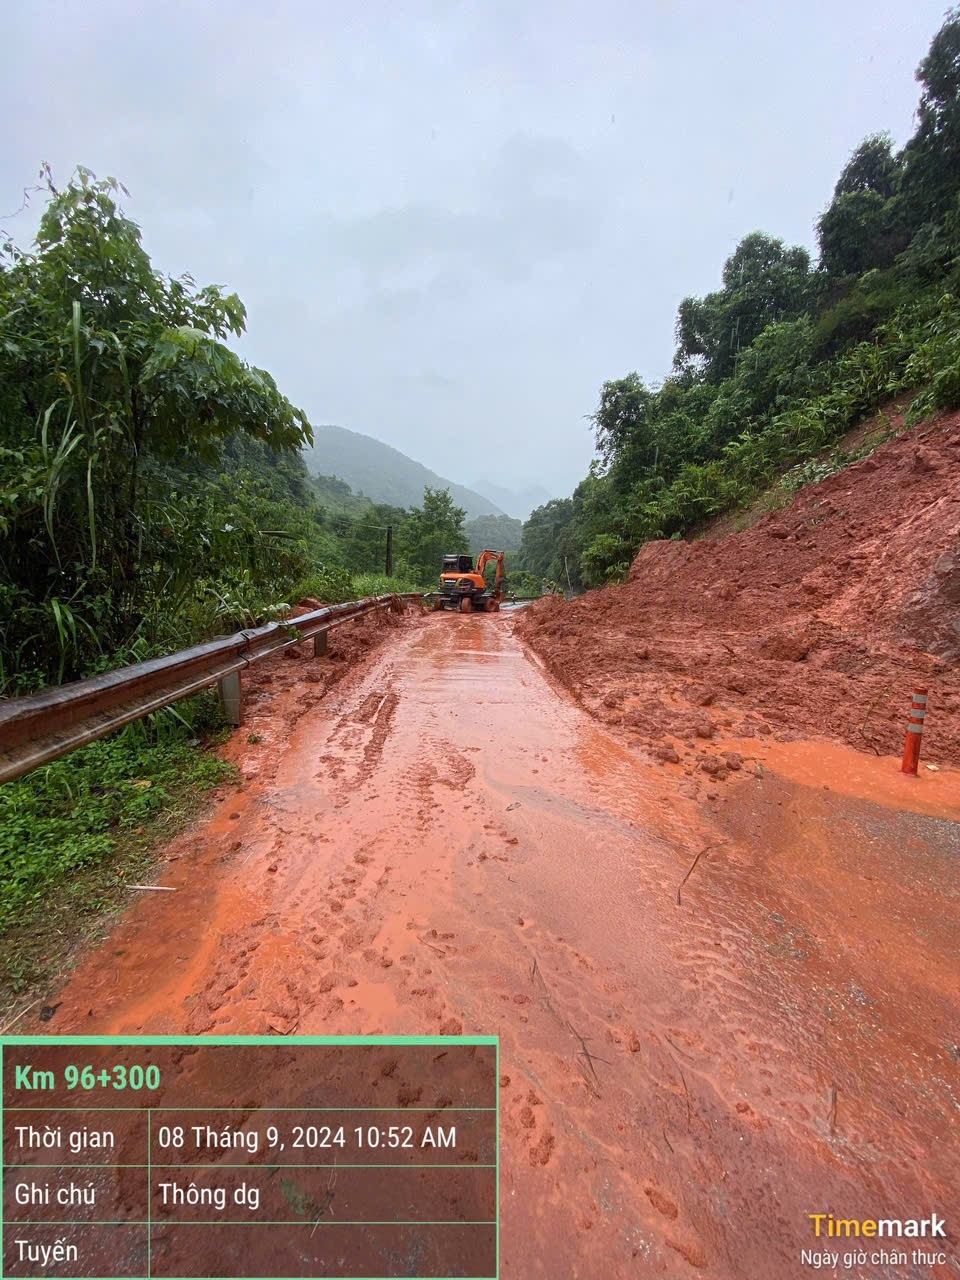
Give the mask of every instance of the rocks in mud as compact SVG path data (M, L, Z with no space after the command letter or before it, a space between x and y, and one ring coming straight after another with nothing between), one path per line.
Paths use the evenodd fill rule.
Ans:
M905 632L916 638L929 653L954 660L960 653L960 551L950 550L938 556L923 584L905 597L901 616Z
M771 633L762 640L759 651L763 657L784 662L797 662L805 659L813 647L813 641L810 635L804 631L792 631L780 630Z
M463 1029L463 1025L461 1021L455 1018L450 1018L441 1024L439 1030L439 1034L445 1036L461 1036Z
M943 465L940 457L924 445L920 444L914 449L911 465L913 471L921 473L927 473L939 470Z
M713 704L716 698L716 694L714 690L702 685L693 685L688 692L689 700L696 705L703 706L709 706Z
M675 747L668 743L661 743L654 748L654 758L661 763L680 764L680 757Z
M726 751L722 753L722 757L726 762L727 768L733 771L738 771L742 768L743 760L742 756L738 753L733 751Z
M698 762L700 770L717 781L724 781L728 775L727 760L714 755L703 755Z

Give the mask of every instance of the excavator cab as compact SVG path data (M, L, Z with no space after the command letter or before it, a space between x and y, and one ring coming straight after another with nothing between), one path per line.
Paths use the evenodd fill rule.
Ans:
M465 614L473 611L498 612L505 590L505 553L483 550L478 558L475 569L472 558L468 555L450 554L443 556L439 588L434 600L434 609L457 609ZM489 563L496 563L496 572L494 584L489 586L483 573Z
M443 556L442 575L453 574L468 574L473 572L473 560L471 556L467 555L451 555Z

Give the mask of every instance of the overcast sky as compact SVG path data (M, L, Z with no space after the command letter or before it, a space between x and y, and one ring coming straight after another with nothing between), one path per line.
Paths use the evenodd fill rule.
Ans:
M538 481L563 496L583 477L593 451L588 421L602 382L635 369L651 381L669 373L677 302L718 286L722 262L742 236L757 228L813 248L813 226L849 153L867 133L887 129L900 144L910 135L919 91L913 75L944 15L944 0L832 0L825 2L630 0L345 0L341 3L252 0L15 0L4 6L0 96L6 139L0 159L0 214L14 210L43 160L63 179L77 162L123 181L156 267L236 289L250 312L242 354L274 374L282 390L313 419L370 433L463 484L486 476L512 486ZM26 239L33 225L22 216L2 225Z

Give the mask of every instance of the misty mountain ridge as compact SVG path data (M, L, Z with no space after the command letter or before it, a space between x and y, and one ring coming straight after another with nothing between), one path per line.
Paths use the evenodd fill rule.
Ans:
M525 522L532 511L546 503L556 496L541 485L528 485L518 489L508 488L485 479L481 479L473 482L471 487L491 499L508 515Z
M448 480L394 448L368 435L334 425L314 426L314 446L303 449L303 457L309 471L315 475L335 476L347 482L355 492L360 492L374 501L405 508L422 506L424 488L447 489L456 504L464 509L468 520L487 515L503 516L507 513L493 501L476 491Z

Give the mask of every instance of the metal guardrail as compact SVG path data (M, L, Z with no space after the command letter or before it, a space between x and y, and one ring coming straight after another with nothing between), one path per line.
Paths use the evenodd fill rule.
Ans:
M217 683L228 720L237 727L242 721L241 672L255 662L289 646L313 639L315 657L325 652L328 629L376 611L396 607L395 601L406 602L423 599L419 594L374 597L321 608L295 619L242 631L182 651L24 697L0 701L0 782L11 780L175 702Z

